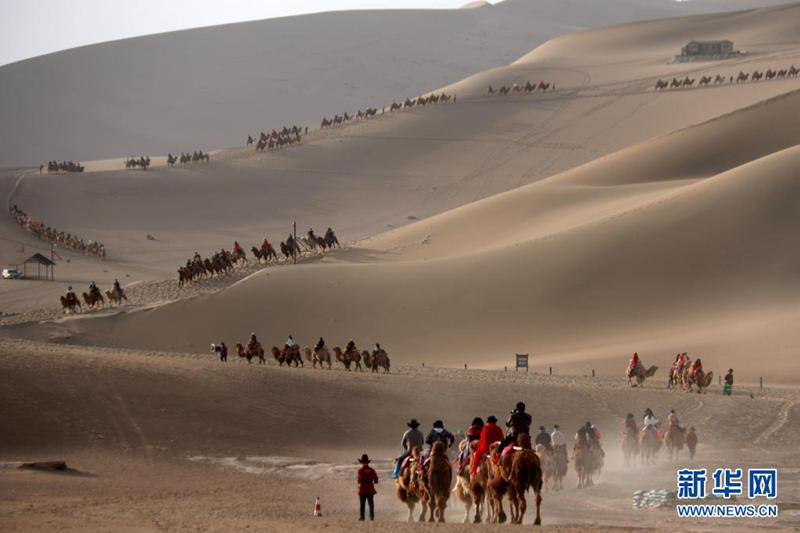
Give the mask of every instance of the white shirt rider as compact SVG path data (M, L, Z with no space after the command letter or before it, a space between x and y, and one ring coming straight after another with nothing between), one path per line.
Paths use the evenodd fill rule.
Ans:
M658 420L652 415L648 415L644 417L644 425L645 429L649 429L651 426L654 430L655 429L657 424L658 424Z
M288 347L294 347L295 345L295 343L291 335L289 337L286 344L287 344Z
M559 429L554 429L551 434L552 444L555 446L565 446L566 442L563 435Z

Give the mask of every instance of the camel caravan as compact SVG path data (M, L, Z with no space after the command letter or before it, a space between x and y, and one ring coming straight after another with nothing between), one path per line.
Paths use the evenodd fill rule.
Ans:
M456 96L447 94L443 92L439 94L431 94L427 96L420 96L413 99L407 98L401 102L392 102L389 107L389 113L397 111L418 107L423 107L436 104L452 102L456 102ZM377 116L379 111L381 115L385 114L387 107L377 108L370 107L362 111L358 110L355 114L349 114L345 112L341 115L336 114L331 118L323 117L319 127L322 129L340 125L355 120L369 119Z
M270 134L266 134L263 130L257 140L250 135L247 136L246 146L255 145L256 151L262 151L266 150L270 151L294 144L301 143L301 138L302 128L295 125L290 128L285 126L279 130L272 129ZM309 130L306 126L305 133Z
M48 161L46 168L47 168L48 173L62 173L83 172L85 167L76 162L68 161ZM40 165L40 173L44 166L44 165Z
M691 392L696 388L698 393L705 393L713 380L713 371L705 372L702 367L702 362L699 357L693 364L688 354L684 352L677 355L669 371L667 388L677 390L679 386L684 391ZM634 353L627 368L626 375L628 379L628 384L634 387L643 387L644 383L647 378L653 377L658 369L655 365L645 368L639 357L638 353Z
M103 244L90 240L85 240L81 237L57 230L33 219L15 204L10 207L9 212L10 216L20 225L21 229L31 231L39 240L45 240L56 246L86 255L92 255L102 259L106 258L106 250Z
M282 347L274 346L270 350L273 358L280 366L295 367L304 367L303 356L315 368L331 370L334 359L347 371L355 370L362 371L366 368L377 374L381 369L385 374L390 372L390 360L388 355L378 342L372 352L365 350L359 352L353 340L349 341L344 351L338 346L332 347L334 357L321 337L314 348L304 347L302 351L291 335ZM265 351L256 334L252 332L247 344L237 343L235 347L240 358L246 359L249 364L256 360L260 364L266 364Z
M778 80L788 78L794 78L800 76L800 70L793 65L786 69L780 69L776 70L769 68L765 71L761 72L756 69L751 73L747 73L740 71L736 77L732 75L727 77L717 74L713 77L710 75L702 75L699 80L687 76L683 79L675 78L668 80L657 79L655 86L655 90L673 89L680 88L689 88L693 87L696 81L698 87L707 86L711 84L715 85L741 83L750 81L771 80Z
M522 85L515 83L510 86L503 85L496 89L490 85L487 91L487 96L504 96L510 94L529 94L537 91L544 92L548 90L555 90L555 83L545 83L543 80L538 83L529 81L524 85Z
M87 310L94 310L104 308L107 300L110 307L116 304L121 306L123 302L127 303L128 299L118 281L115 281L113 288L105 291L105 298L101 291L93 281L90 285L88 292L83 292L82 297ZM66 294L61 296L60 299L63 313L75 313L84 310L80 300L70 286Z
M212 257L202 258L198 252L182 266L178 268L178 286L182 287L197 281L222 277L233 272L238 265L244 266L248 264L247 254L239 243L235 240L233 251L223 249L213 252ZM296 239L291 235L284 241L280 242L279 246L285 262L298 257L304 257L314 254L318 254L340 246L339 240L331 228L328 228L324 236L316 236L311 228L305 237ZM277 263L279 259L278 253L266 237L261 245L250 247L257 264Z
M134 169L138 167L143 170L147 170L151 164L150 156L142 156L138 158L130 157L125 160L125 169Z
M646 408L644 418L644 423L641 430L637 427L634 415L629 413L624 423L621 445L625 466L632 466L635 462L636 456L640 456L641 465L650 465L655 463L658 454L662 447L667 449L669 460L675 460L686 445L689 449L690 457L694 456L694 448L697 442L697 438L693 426L688 429L680 425L674 410L669 411L667 430L662 433L661 424L655 417L651 409Z

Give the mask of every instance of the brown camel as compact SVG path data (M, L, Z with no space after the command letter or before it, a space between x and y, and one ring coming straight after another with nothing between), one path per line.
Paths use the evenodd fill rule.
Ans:
M464 523L469 523L471 510L474 504L475 508L474 523L480 523L486 492L486 487L485 483L488 478L485 468L473 476L469 473L472 460L479 441L474 440L469 443L468 460L459 468L457 472L455 493L458 500L461 501L465 508ZM466 448L468 440L464 439L459 443L459 452L458 457L462 457Z
M313 368L316 368L318 363L321 369L326 362L329 370L331 369L331 356L326 346L324 346L318 350L313 350L307 347L304 348L304 352L306 356L307 361L312 363Z
M438 441L434 443L427 461L427 465L424 469L424 479L426 478L426 485L428 497L428 502L431 509L431 515L429 521L434 522L434 514L439 523L445 522L444 512L451 492L452 476L452 471L449 460L446 454L446 449L443 442Z
M587 439L585 433L579 433L579 437L575 444L572 455L573 463L578 479L577 488L588 487L591 483L591 474L593 467L593 460L591 448Z
M568 470L568 457L566 445L554 445L555 479L555 490L563 490L563 479L566 475Z
M491 522L498 523L504 523L507 517L504 511L502 501L504 496L508 493L510 486L502 472L502 467L498 464L500 452L499 448L500 442L496 442L490 445L489 456L485 461L483 467L488 469L488 473L487 494L490 512L492 516Z
M372 356L372 363L371 368L373 373L377 373L379 368L383 368L385 373L389 373L390 367L390 361L388 355L382 348L378 353Z
M539 458L531 447L531 440L529 435L523 433L518 435L517 439L520 449L515 448L514 454L509 454L505 459L511 458L511 465L508 480L513 488L512 523L522 524L527 505L525 494L531 487L536 495L536 517L533 525L541 525L541 493L543 482L543 474Z
M703 369L698 369L693 377L687 373L685 383L689 392L692 392L692 386L696 384L698 393L705 392L705 389L710 386L713 379L713 372L704 373Z
M92 308L104 306L104 300L102 294L99 293L97 294L83 292L83 298L87 305L90 309Z
M639 454L639 441L637 437L638 432L636 428L626 427L622 442L622 449L624 460L626 466L630 465L631 461Z
M419 447L413 447L411 455L406 465L402 468L396 481L398 499L399 499L408 506L408 520L410 523L413 519L413 511L417 503L422 502L423 507L419 520L423 522L427 511L427 501L422 497L424 491L422 477L422 471L420 467L420 457L421 451Z
M361 357L363 361L364 365L367 369L372 369L373 365L373 360L372 356L367 350L363 350L361 353Z
M110 291L106 290L106 296L108 299L110 304L116 303L121 306L123 299L126 303L128 301L126 296L123 291Z
M73 293L69 299L65 296L61 296L60 299L62 306L64 312L70 311L72 312L76 312L76 306L81 307L80 301Z
M300 354L299 346L295 345L290 348L284 346L283 350L273 346L272 349L272 354L274 358L279 364L281 367L284 363L290 367L293 362L296 368L298 366L303 366L302 358Z
M679 453L683 448L684 445L685 429L673 424L671 424L664 436L664 440L670 460L677 458Z
M537 444L535 450L540 460L543 478L543 486L545 490L555 489L557 485L556 463L555 462L554 451L541 444Z
M347 371L351 371L351 365L353 362L352 353L348 352L343 352L339 346L333 348L335 359L344 366Z
M658 367L654 365L645 370L643 364L638 364L631 376L628 377L629 384L633 387L637 386L642 387L645 380L653 376L657 372ZM634 378L637 383L631 383Z
M640 435L640 451L642 464L650 464L655 462L656 456L662 444L655 430L644 430Z
M260 343L256 343L255 345L249 345L245 351L245 349L242 344L238 343L235 346L237 353L240 358L246 358L249 364L252 363L252 359L257 357L259 364L266 364L266 360L264 356L264 350Z

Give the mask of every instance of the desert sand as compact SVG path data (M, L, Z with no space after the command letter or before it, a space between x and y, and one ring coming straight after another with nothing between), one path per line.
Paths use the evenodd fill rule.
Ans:
M571 472L564 493L545 495L544 524L566 528L752 529L745 522L681 521L672 510L630 510L633 490L675 487L675 471L688 457L643 468L623 467L617 442L623 416L652 407L662 419L674 407L684 423L698 426L701 466L779 466L781 515L759 527L797 528L798 318L798 191L800 77L656 91L656 80L800 67L800 4L754 10L639 22L579 32L555 38L507 65L499 65L436 90L459 96L456 102L416 108L309 133L300 145L262 154L249 147L215 149L209 163L169 169L158 159L148 172L115 170L113 157L89 162L83 175L49 175L30 168L6 169L0 177L0 196L49 224L106 244L105 262L58 249L57 280L0 282L0 350L2 422L0 519L17 528L346 530L353 528L355 458L369 452L380 474L378 528L405 531L405 511L386 478L407 418L418 417L425 428L441 417L451 430L464 429L474 415L504 417L518 399L528 402L536 425L561 423L568 438L587 418L598 424L606 439L608 463L594 488L578 491ZM215 361L208 344L244 342L252 331L268 346L283 344L290 333L305 347L322 335L332 347L353 338L363 350L380 341L393 360L389 375L287 368ZM286 238L295 220L299 233L334 227L343 247L290 262L240 268L234 274L178 288L175 271L187 258L241 242L247 251L267 236L274 243ZM92 279L105 288L118 277L131 298L124 306L64 315L56 300L71 283L81 292ZM666 390L666 370L680 350L700 358L715 376L707 395ZM744 53L735 59L671 64L681 45L697 37L732 40ZM6 263L49 247L5 217L0 218L0 260ZM632 389L622 375L632 352L660 368L643 389ZM18 470L18 463L38 459L64 459L78 471L65 475ZM487 88L543 80L556 88L525 95L487 96ZM734 397L722 397L718 379L732 366L737 373ZM531 373L511 372L515 353L531 354ZM451 498L447 521L460 521L464 510ZM324 519L310 517L316 495L323 497ZM464 11L481 14L497 6Z

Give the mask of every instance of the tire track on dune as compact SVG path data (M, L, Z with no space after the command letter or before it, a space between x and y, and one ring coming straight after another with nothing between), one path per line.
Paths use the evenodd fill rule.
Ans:
M797 396L783 402L775 420L755 441L754 444L762 446L768 443L772 437L780 431L788 424L791 412L795 406L797 406L800 401Z

